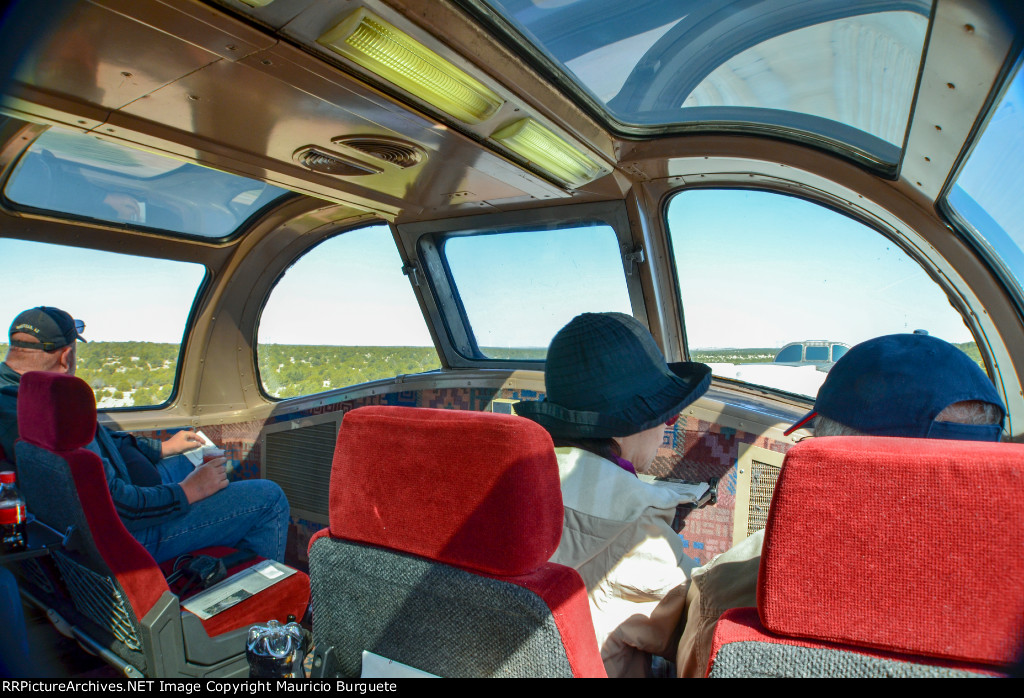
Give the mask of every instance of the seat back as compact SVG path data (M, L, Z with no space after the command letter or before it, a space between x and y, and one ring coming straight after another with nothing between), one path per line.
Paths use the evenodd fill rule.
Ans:
M724 649L729 644L716 628L717 653L758 652L758 642L863 655L850 665L822 660L814 666L826 675L826 665L843 672L870 672L871 662L885 660L982 672L1008 667L1018 658L1024 619L1024 555L1024 445L873 437L823 437L802 442L789 451L777 485L766 527L758 582L759 642L747 638L750 647ZM806 673L806 662L796 658L795 648L793 665ZM733 664L750 664L754 655ZM711 675L720 657L712 656Z
M114 651L144 671L140 621L169 587L151 555L123 527L111 501L100 456L83 448L93 440L96 428L95 394L81 379L53 373L33 372L23 375L18 398L19 441L16 446L20 487L31 513L55 530L69 533L67 546L53 554L78 612L114 637Z
M78 615L88 623L94 640L146 675L243 676L249 672L245 658L245 635L250 625L272 619L284 621L288 615L303 616L310 595L307 575L297 572L269 588L206 620L180 610L177 598L170 590L163 572L146 549L124 528L110 495L102 461L97 454L85 448L94 438L97 429L95 399L89 385L77 378L56 373L32 372L22 375L18 398L19 440L16 446L20 487L30 512L55 530L67 533L65 545L52 553ZM192 554L225 557L237 552L230 547L199 549ZM232 574L263 559L253 557L227 570Z
M359 676L363 650L438 676L604 676L583 582L575 570L547 562L560 541L563 513L557 467L549 435L537 424L517 416L417 408L373 406L348 412L340 427L331 475L329 528L319 532L310 542L310 568L315 616L313 636L318 647L332 647L340 676Z

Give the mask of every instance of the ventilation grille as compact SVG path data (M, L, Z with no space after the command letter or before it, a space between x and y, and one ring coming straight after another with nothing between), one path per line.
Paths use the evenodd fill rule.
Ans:
M425 157L424 151L416 145L398 139L376 136L347 136L333 139L333 143L345 146L402 168L407 168L419 164Z
M337 176L358 176L379 174L384 170L346 158L346 157L315 147L306 147L297 151L294 155L295 160L306 168L319 173Z
M781 469L780 467L752 459L751 466L750 496L749 503L746 536L765 528L773 494Z
M277 483L287 495L292 510L298 510L323 522L328 520L330 474L338 427L337 422L331 421L322 424L294 429L268 433L265 442L265 477Z

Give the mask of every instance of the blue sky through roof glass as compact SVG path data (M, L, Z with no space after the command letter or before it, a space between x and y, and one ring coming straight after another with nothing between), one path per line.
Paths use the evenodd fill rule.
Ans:
M1001 262L1012 276L1019 289L1024 289L1024 169L1024 71L1019 70L996 109L948 195L947 202L975 229L989 249Z
M121 224L159 229L169 233L220 239L233 234L245 220L272 201L287 194L287 190L262 182L180 161L170 157L102 140L92 135L53 128L41 134L20 159L4 190L4 195L14 203L31 208Z
M633 0L485 0L618 122L642 127L703 122L739 122L814 133L885 162L896 164L903 144L928 27L931 3L925 0L906 0L829 3L813 0Z

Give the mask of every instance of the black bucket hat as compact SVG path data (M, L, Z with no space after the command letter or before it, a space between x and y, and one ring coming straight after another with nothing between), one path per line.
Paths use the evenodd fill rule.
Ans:
M633 317L620 313L586 313L576 317L557 333L548 349L545 371L547 398L541 401L525 401L514 404L516 413L540 424L555 438L605 438L635 434L664 423L706 392L711 382L711 370L707 365L695 362L666 363L650 332Z

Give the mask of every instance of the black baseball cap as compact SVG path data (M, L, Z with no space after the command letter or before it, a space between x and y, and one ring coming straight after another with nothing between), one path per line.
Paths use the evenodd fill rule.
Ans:
M39 349L49 352L71 345L77 340L84 342L86 341L81 335L85 328L84 322L73 318L65 311L52 307L41 306L21 312L14 320L9 330L9 338L18 332L34 336L39 342L32 342L10 339L10 346L31 349Z

